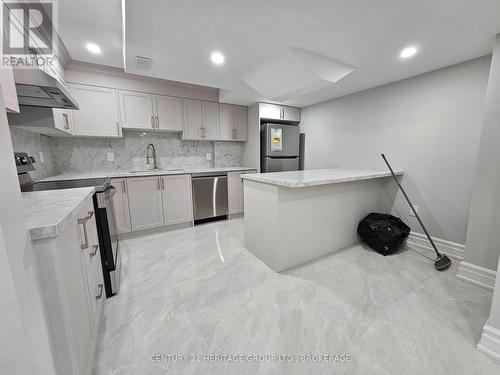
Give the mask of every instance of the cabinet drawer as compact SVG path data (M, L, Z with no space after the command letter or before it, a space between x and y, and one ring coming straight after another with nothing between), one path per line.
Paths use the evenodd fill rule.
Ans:
M95 272L91 279L91 287L89 288L90 294L90 298L92 319L94 331L94 334L97 334L99 327L100 318L102 313L102 309L105 298L105 289L103 280L103 276L102 269L100 261L95 269Z

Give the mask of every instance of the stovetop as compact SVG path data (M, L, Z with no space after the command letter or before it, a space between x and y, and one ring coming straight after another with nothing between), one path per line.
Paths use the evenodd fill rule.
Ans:
M101 192L105 190L110 184L110 178L92 178L88 179L68 180L59 181L36 182L29 184L21 186L21 191L24 192L51 190L65 189L87 187L95 187L96 192Z

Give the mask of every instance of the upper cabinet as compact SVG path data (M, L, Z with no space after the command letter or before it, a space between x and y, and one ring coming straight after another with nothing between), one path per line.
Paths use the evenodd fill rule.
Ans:
M119 95L121 115L122 125L122 129L156 129L156 124L153 113L153 106L151 94L132 91L119 90Z
M119 90L119 94L122 123L122 128L127 129L154 130L175 131L179 132L182 131L182 112L181 99L176 97L124 90Z
M0 71L0 82L5 108L8 112L12 112L19 113L19 108L16 88L13 73L12 67L3 67Z
M259 103L259 116L261 120L273 120L283 122L297 123L300 122L300 114L301 116L300 108L279 105L267 103Z
M182 125L182 105L181 98L162 95L152 95L153 103L154 113L156 117L156 125L158 130L173 131L177 131L179 132L183 130Z
M184 99L183 102L184 111L183 132L183 139L194 140L215 140L219 139L219 103L198 100Z
M112 88L94 86L70 83L69 88L70 93L79 104L80 109L71 112L75 135L80 136L109 137L121 137L121 129L119 121L118 98L117 90Z
M248 130L247 107L220 103L219 106L219 140L247 141L248 137Z

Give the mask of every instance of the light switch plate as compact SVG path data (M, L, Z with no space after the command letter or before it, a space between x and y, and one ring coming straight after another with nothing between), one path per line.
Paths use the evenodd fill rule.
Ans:
M113 162L115 160L114 155L114 153L112 152L108 152L107 155L107 159L109 162Z
M209 151L206 155L206 157L207 161L213 160L212 159L212 155Z
M45 161L43 152L40 151L39 153L39 157L40 163L44 163Z

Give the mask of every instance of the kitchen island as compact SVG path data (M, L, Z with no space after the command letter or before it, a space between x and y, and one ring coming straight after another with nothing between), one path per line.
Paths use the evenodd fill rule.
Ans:
M390 213L393 206L397 190L389 172L377 170L345 169L320 169L312 170L241 175L244 181L245 231L245 247L277 273L313 260L323 255L357 243L358 239L356 231L359 221L370 212ZM397 176L403 175L403 171L396 171Z

